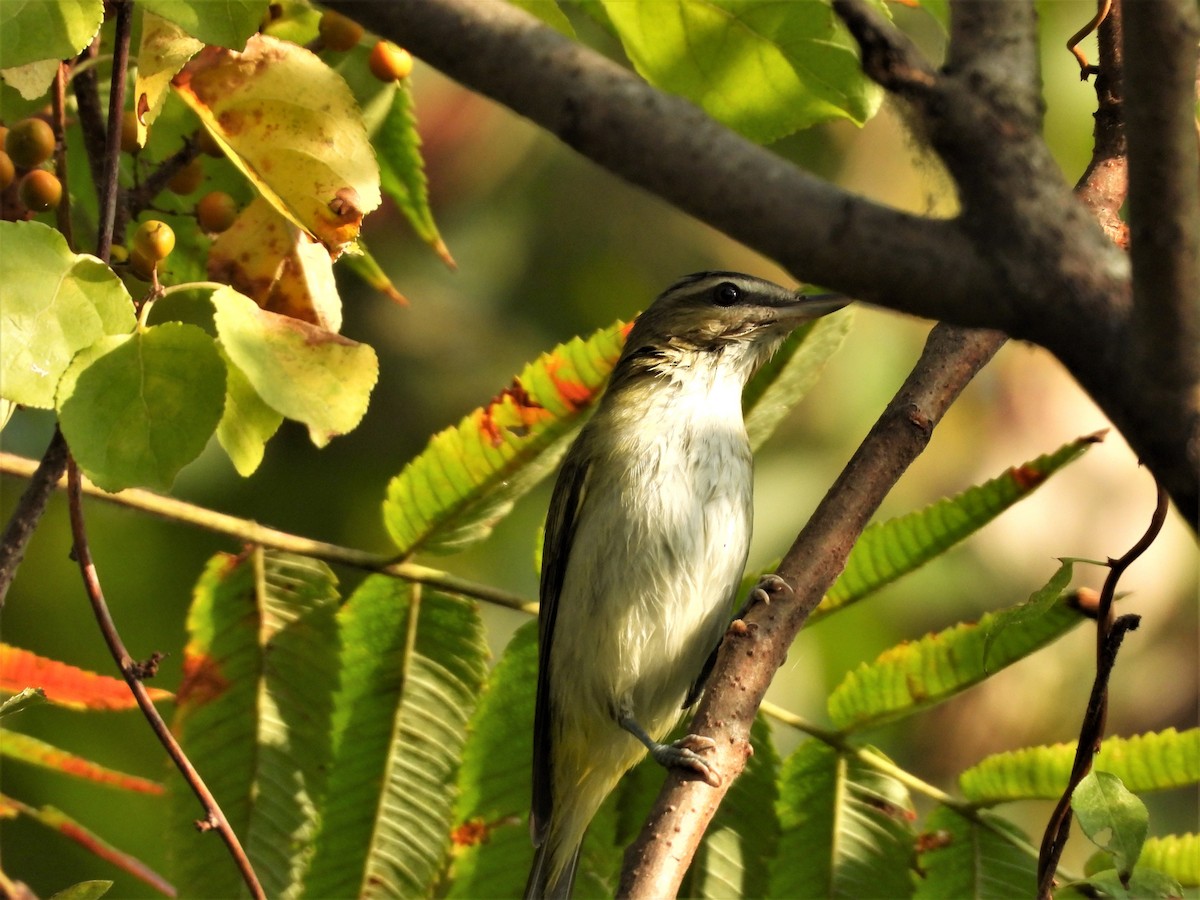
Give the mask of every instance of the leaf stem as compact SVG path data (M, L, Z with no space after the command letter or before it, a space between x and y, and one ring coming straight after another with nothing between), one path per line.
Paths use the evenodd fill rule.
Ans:
M530 614L537 614L537 603L517 594L459 577L451 573L405 561L395 562L393 557L315 540L264 526L254 522L140 489L130 489L114 494L105 493L83 477L81 483L83 492L108 502L149 513L169 520L191 525L248 543L299 554L358 569L387 575ZM27 478L34 476L36 465L34 461L6 452L0 452L0 473Z

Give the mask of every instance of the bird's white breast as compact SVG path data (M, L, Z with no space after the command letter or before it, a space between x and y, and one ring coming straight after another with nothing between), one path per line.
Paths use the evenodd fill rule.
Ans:
M731 601L743 571L751 530L751 456L741 416L742 377L717 369L703 378L689 377L645 391L644 401L602 407L592 428L598 441L560 598L553 659L555 695L567 706L629 712L657 739L677 721L682 702L728 622ZM572 665L583 658L600 664Z

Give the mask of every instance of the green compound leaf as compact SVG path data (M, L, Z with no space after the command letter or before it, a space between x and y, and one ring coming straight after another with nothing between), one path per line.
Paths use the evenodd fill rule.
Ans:
M113 885L113 881L105 880L89 880L76 883L51 895L50 900L97 900L106 895Z
M81 469L101 488L112 493L135 485L168 490L180 469L200 454L221 418L225 392L225 367L212 339L199 327L177 323L166 323L128 335L105 337L77 355L60 382L57 403L62 431Z
M939 807L928 816L919 845L922 849L917 862L925 877L919 881L914 900L944 900L948 898L972 898L976 900L1008 900L1015 897L1032 897L1036 892L1037 853L1018 829L998 816L984 813L980 817L983 824L969 820L947 807Z
M1131 791L1140 792L1190 787L1200 783L1200 727L1181 732L1171 729L1126 738L1114 737L1105 739L1092 763L1095 768L1116 775ZM959 778L960 789L969 801L983 805L1026 799L1057 799L1067 787L1075 751L1075 743L1060 743L1054 745L1025 748L991 755L962 773Z
M214 556L198 582L187 622L188 638L172 730L216 797L243 843L268 897L294 897L312 852L317 805L324 790L331 755L330 730L333 691L337 685L336 579L326 565L312 559L256 548L236 557L225 554ZM175 807L169 837L180 896L238 897L245 888L223 845L198 833L192 825L199 807L183 780L175 777L169 785Z
M770 866L778 851L781 827L777 815L781 761L771 739L769 724L760 714L751 726L752 753L743 772L733 783L707 831L687 879L686 896L699 898L758 897L768 895ZM660 772L654 783L654 798L658 794L662 781Z
M1169 875L1185 887L1200 887L1200 835L1193 833L1148 838L1143 846L1138 868L1146 867Z
M516 631L488 679L488 685L470 722L470 735L460 767L453 833L449 896L453 898L505 897L520 896L533 856L528 825L531 791L531 771L534 694L537 677L537 622L528 622ZM580 882L590 882L586 872L580 872ZM588 865L586 850L582 866Z
M439 233L429 202L423 159L420 153L421 142L417 131L412 93L408 78L396 83L391 102L375 137L373 145L378 153L381 188L395 203L421 239L433 249L448 264L453 266L454 262Z
M1124 785L1116 775L1093 768L1078 784L1072 794L1071 805L1081 828L1092 842L1112 855L1119 874L1128 874L1139 859L1142 846L1148 834L1149 816L1144 803Z
M865 77L847 38L839 30L831 5L819 0L675 0L635 4L622 0L605 0L604 7L634 67L651 84L694 101L714 118L759 143L767 143L818 122L845 117L861 125L879 108L882 91Z
M0 358L0 395L17 404L52 409L59 380L75 355L104 336L131 333L136 322L130 295L111 269L93 256L72 253L60 232L41 223L0 221ZM49 9L53 4L38 3L29 5ZM9 9L7 2L0 9Z
M554 468L575 430L596 399L620 353L626 327L618 322L587 339L575 338L528 364L512 384L486 405L470 413L459 424L434 435L426 449L390 481L383 509L385 524L400 553L406 556L418 551L451 552L482 539L511 508L514 502Z
M51 59L59 60L72 58L91 42L103 20L104 12L102 0L59 0L49 3L38 0L5 0L0 5L0 68L13 68L37 61ZM11 252L6 244L5 257Z
M870 767L856 757L847 755L812 739L785 760L780 782L779 816L782 832L778 850L771 862L769 898L820 898L909 897L913 890L911 871L915 837L910 824L915 815L907 790L897 780Z
M901 718L940 703L1054 640L1087 619L1062 597L1040 617L1029 618L1022 604L982 616L976 623L962 623L915 641L901 643L883 652L872 663L864 663L847 675L828 697L828 711L837 729L857 729ZM1016 618L1024 619L1019 627L1003 627L1007 621Z
M307 425L312 443L322 448L334 437L354 429L365 414L378 374L378 361L372 348L300 320L260 309L252 300L226 286L212 293L217 331L223 350L263 401L283 416Z
M812 621L860 599L919 567L986 525L1002 512L1031 493L1051 476L1103 438L1103 432L1081 437L1051 453L1010 469L994 479L907 515L872 525L865 529L848 558L846 568L811 617Z
M476 606L466 600L410 586L382 576L368 577L337 614L342 647L341 686L336 696L333 718L334 750L330 780L313 864L304 884L309 897L411 897L431 895L449 847L458 773L469 720L486 674L487 650Z
M842 344L853 322L854 310L847 309L820 318L797 329L774 356L761 369L747 387L742 397L746 426L752 450L758 450L796 403L815 385L825 365Z
M159 16L173 22L189 35L208 44L213 44L233 50L241 50L250 36L258 30L268 9L268 0L139 0L139 4Z

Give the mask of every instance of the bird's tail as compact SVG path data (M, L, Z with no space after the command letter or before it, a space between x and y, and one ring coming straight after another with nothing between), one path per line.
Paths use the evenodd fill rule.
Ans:
M575 847L565 865L556 874L553 870L553 840L546 840L537 848L524 893L525 900L570 900L579 859L579 846Z

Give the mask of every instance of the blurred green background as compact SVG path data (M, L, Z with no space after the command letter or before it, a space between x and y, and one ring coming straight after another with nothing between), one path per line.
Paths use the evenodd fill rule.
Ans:
M381 374L367 418L357 430L317 452L301 427L286 422L255 476L241 480L215 444L180 476L173 493L180 498L302 535L378 552L390 549L379 512L387 481L438 431L500 391L526 362L557 343L633 315L678 275L704 268L733 268L792 283L775 265L581 159L521 119L418 64L413 80L435 214L459 268L452 273L421 245L395 211L386 207L368 219L364 238L412 305L397 307L350 277L341 277L348 336L370 343L380 354ZM1059 556L1097 558L1120 555L1143 532L1154 504L1154 485L1116 433L974 539L881 595L802 634L770 697L812 720L823 720L823 697L847 670L891 644L1023 599L1050 577ZM930 324L863 308L853 332L819 384L766 447L759 460L753 566L781 555L914 361ZM882 510L884 516L907 512L1108 424L1052 358L1037 348L1009 344L966 392ZM1092 678L1092 633L1082 630L943 707L875 735L879 746L923 777L952 789L952 774L989 752L1039 742L1074 739ZM1197 564L1193 540L1174 512L1162 537L1122 580L1122 611L1142 614L1142 627L1127 639L1115 674L1109 730L1121 734L1197 725ZM169 652L155 685L178 685L190 589L210 554L239 548L210 534L91 500L86 506L93 550L114 616L133 655ZM834 124L784 140L774 149L851 190L912 211L953 214L953 191L941 168L906 133L890 105L864 129ZM37 533L0 619L3 641L103 673L114 674L71 560L65 502L58 496ZM59 807L164 872L164 802L79 783L7 762L0 773L0 789L28 802ZM1063 43L1095 10L1087 0L1052 0L1040 4L1048 137L1068 181L1075 181L1088 159L1094 98ZM115 767L152 777L174 777L144 721L134 712L84 715L43 707L22 714L12 726ZM24 819L0 822L0 860L42 896L84 878L114 878L113 897L151 896L148 888ZM535 598L533 550L550 489L545 484L522 501L486 544L431 564ZM39 457L52 431L50 416L24 410L0 435L5 450ZM1152 833L1196 829L1195 795L1149 797ZM941 33L923 13L896 7L896 17L932 55L940 53ZM521 614L484 607L492 647L498 653ZM1013 812L1031 834L1039 835L1050 807L1032 803ZM7 518L24 484L6 477L0 483L0 512ZM1103 570L1080 566L1075 584L1100 587ZM1068 847L1067 862L1077 866L1090 850L1080 836ZM785 728L776 731L784 753L799 739ZM364 576L341 569L345 595Z

